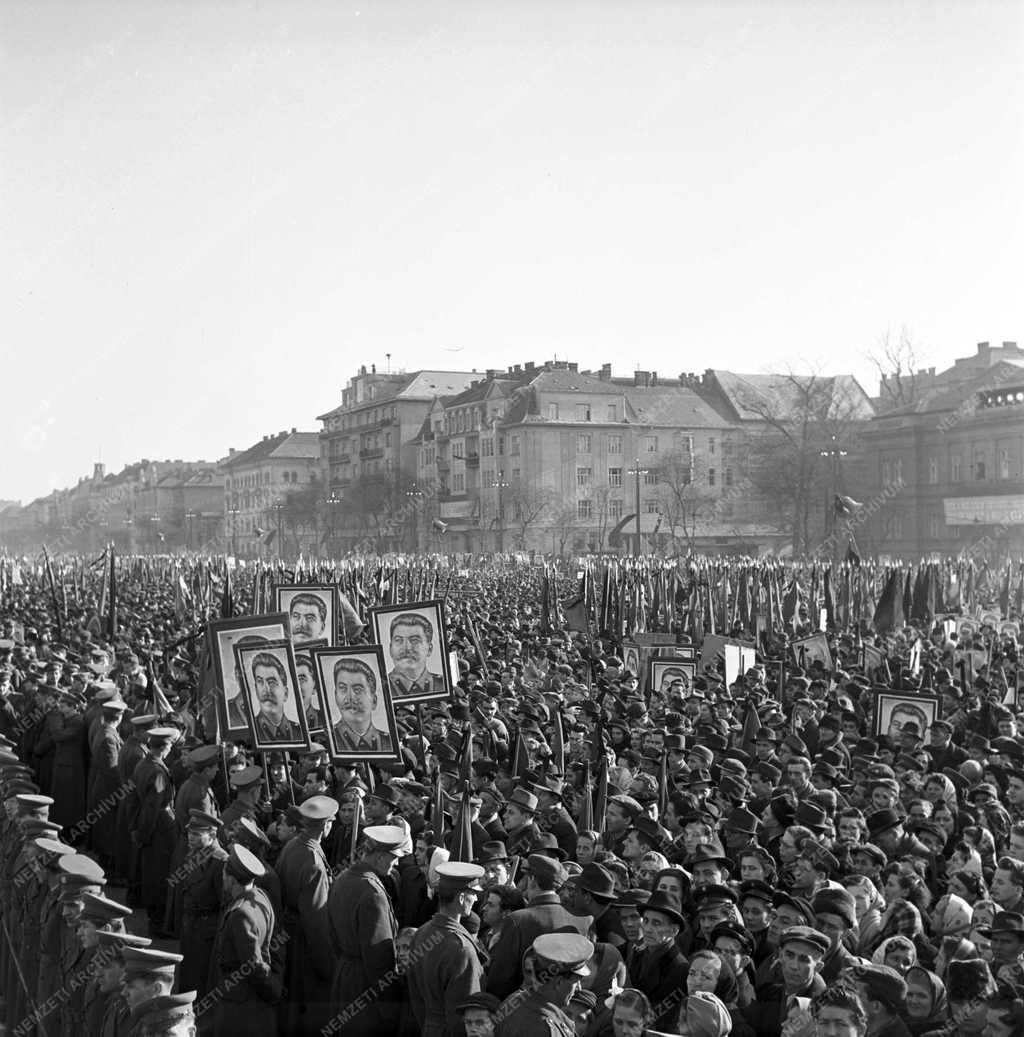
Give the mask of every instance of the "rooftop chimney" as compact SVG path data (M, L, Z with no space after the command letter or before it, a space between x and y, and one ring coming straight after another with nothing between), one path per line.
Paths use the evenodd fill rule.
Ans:
M292 427L291 430L291 434L296 434L297 430L296 427Z
M634 387L646 387L649 385L650 375L649 371L635 370L634 375Z
M657 386L658 382L658 374L656 371L652 371L650 377L649 385L653 387Z
M570 362L566 365L568 370L573 373L578 373L578 362Z
M601 381L611 381L611 363L606 363L601 366L600 372L598 376Z

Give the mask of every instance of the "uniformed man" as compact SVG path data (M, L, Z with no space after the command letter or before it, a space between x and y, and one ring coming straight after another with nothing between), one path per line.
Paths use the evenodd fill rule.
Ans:
M147 755L136 767L132 777L132 783L138 803L138 811L133 841L139 852L139 898L149 917L151 936L163 936L167 884L176 837L173 809L175 791L169 770L165 761L178 734L177 729L153 727L147 735Z
M118 1031L118 1037L142 1037L141 1022L147 1011L144 1006L155 999L168 996L174 983L175 969L182 961L182 955L144 947L122 946L121 957L124 963L122 986L123 999L128 1012L124 1027Z
M550 933L537 936L532 945L536 960L536 987L520 998L518 991L500 1007L496 1037L575 1037L575 1027L566 1010L574 994L579 990L581 978L589 974L587 964L595 952L594 944L582 935L566 933Z
M246 817L252 819L258 816L263 779L263 769L257 766L248 766L232 773L229 778L229 785L234 790L235 796L224 809L221 815L223 826L220 832L220 839L223 846L227 846L234 830L241 818Z
M88 982L66 985L68 995L61 1007L62 1033L89 1034L97 1032L98 1028L90 1030L86 1021L92 1019L99 1023L103 1012L96 1005L104 1003L98 988L98 974L103 959L96 960L99 954L99 936L101 932L124 934L126 920L132 913L131 909L100 894L84 893L81 898L83 907L78 921L77 936L84 951L77 964L77 975L88 974Z
M178 985L187 990L195 990L204 997L209 985L210 963L221 910L222 890L222 868L227 855L217 840L222 826L220 818L193 808L187 828L188 849L186 857L177 871L168 880L173 892L174 913L171 923L180 934L180 948L184 958Z
M412 1008L422 1037L445 1037L459 1030L459 1007L469 996L480 992L483 972L476 944L460 920L470 914L478 897L483 891L484 868L474 864L452 862L438 865L437 912L431 920L417 930L411 945L407 970Z
M285 987L288 992L287 1000L282 1006L282 1027L288 1034L317 1035L330 1013L328 999L334 967L327 908L330 885L330 873L321 843L329 832L338 808L336 800L325 796L314 796L299 805L297 811L302 822L301 830L285 845L277 861L276 868L281 884L284 929L287 935L285 973Z
M130 1037L195 1037L196 1031L193 1004L196 998L195 990L182 993L158 996L142 1003L136 1010L130 1021L135 1027L129 1031Z
M134 905L138 903L138 876L139 850L134 841L133 835L138 817L139 801L131 785L134 772L139 762L147 756L146 741L149 732L157 723L158 718L153 714L142 714L131 719L131 732L124 741L119 753L117 769L118 788L129 791L118 802L116 812L116 836L114 850L114 869L112 877L124 881L128 888L128 903Z
M130 934L100 930L96 933L97 951L93 961L95 973L87 988L85 998L85 1024L81 1033L86 1037L115 1037L121 1030L127 1018L127 1008L122 996L122 984L124 972L124 963L120 951L125 947L148 947L151 941L147 938Z
M219 925L213 958L213 1037L277 1037L277 1003L281 994L281 981L274 971L272 943L275 926L274 913L268 897L254 883L265 874L266 868L255 855L236 842L231 847L223 868L223 887L226 906Z
M98 721L90 740L90 759L87 798L88 815L91 821L89 832L90 848L95 852L102 867L109 872L114 866L117 841L117 806L119 802L120 780L118 773L118 761L123 743L118 727L128 706L119 696L107 698L100 703Z
M383 882L393 871L400 856L406 852L409 836L400 826L368 826L364 831L362 856L339 876L331 889L328 905L329 931L336 965L331 990L331 1001L337 1014L332 1021L336 1033L348 1037L365 1037L388 1032L398 1020L398 987L394 984L395 956L394 942L398 927ZM374 991L374 998L363 1006L367 991Z

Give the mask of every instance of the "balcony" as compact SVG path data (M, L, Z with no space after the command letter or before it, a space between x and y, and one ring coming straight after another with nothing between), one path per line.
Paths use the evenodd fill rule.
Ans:
M360 460L371 460L383 458L385 454L384 448L366 448L359 451L359 456Z
M337 455L334 459L335 463L346 464L351 463L352 458L351 454L347 453Z
M467 468L478 468L480 463L480 455L477 453L472 453L465 456L464 460Z

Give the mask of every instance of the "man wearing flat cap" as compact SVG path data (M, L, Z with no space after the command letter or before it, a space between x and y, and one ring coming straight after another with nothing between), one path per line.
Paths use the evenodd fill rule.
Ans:
M337 1017L332 1021L341 1026L333 1032L348 1037L370 1037L394 1030L398 1019L398 987L386 978L392 976L395 968L395 939L398 927L383 881L393 873L400 857L407 851L408 834L398 825L371 826L365 828L362 856L336 878L331 888L327 906L328 930L336 964L331 987L331 1002L338 1010L355 1003L369 991L380 991L371 1002L347 1018Z
M822 963L829 948L829 939L819 931L804 924L787 927L779 936L778 963L780 980L771 980L758 987L756 1001L743 1010L744 1016L760 1037L779 1037L790 1014L798 1015L797 998L812 999L826 989L826 984L819 974Z
M559 861L541 854L531 854L525 863L527 907L511 913L506 920L499 938L492 950L492 957L487 978L487 991L502 999L508 997L522 982L522 957L539 934L569 928L582 934L589 932L593 920L591 916L577 916L568 911L562 904L558 892L567 879L567 873Z
M852 965L843 975L843 979L858 991L867 1013L868 1031L874 1037L910 1037L910 1032L905 1022L907 987L903 977L894 969L888 966L869 963Z
M269 896L255 884L265 873L265 867L254 854L236 842L231 847L223 867L223 886L225 906L218 929L213 953L212 996L216 998L213 1011L215 1037L231 1033L240 1033L255 1037L277 1037L277 1002L281 993L281 977L275 973L272 943L276 920Z
M484 869L479 865L457 862L438 865L437 912L432 919L418 929L411 944L408 971L411 1002L419 1033L425 1037L440 1037L459 1032L459 1006L469 997L481 991L483 970L476 944L460 920L469 916L483 888Z

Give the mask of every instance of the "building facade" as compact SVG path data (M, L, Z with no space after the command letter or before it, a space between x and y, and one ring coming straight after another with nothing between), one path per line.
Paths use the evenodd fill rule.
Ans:
M264 437L246 450L232 450L217 464L223 479L224 547L237 557L296 557L299 553L318 554L323 550L320 517L323 498L319 437L316 432L299 432L295 428Z
M906 558L968 554L997 560L1024 554L1024 351L1011 341L995 346L980 342L974 355L957 360L953 366L916 387L914 402L884 412L871 422L865 437L865 465L871 476L871 494L886 501L865 524L867 548L880 554Z

